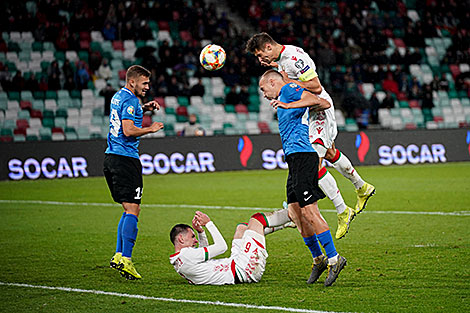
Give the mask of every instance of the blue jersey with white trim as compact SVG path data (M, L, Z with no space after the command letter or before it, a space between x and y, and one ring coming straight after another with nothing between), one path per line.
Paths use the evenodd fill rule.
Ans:
M111 154L115 154L139 159L138 145L140 141L140 137L129 136L128 137L124 135L122 127L122 119L133 120L135 127L141 128L143 117L143 110L137 97L127 88L123 88L115 94L111 100L110 121L109 132L107 138L108 147L104 153Z
M308 124L309 112L309 108L304 108L286 109L278 107L277 112L280 133L283 149L286 156L293 153L304 152L315 152L309 141L309 128ZM290 83L282 87L278 98L280 102L289 103L294 102L301 99L301 96L305 89L294 83Z

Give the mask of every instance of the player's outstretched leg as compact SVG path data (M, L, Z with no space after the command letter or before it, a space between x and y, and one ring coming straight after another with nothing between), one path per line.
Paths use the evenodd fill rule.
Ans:
M337 149L334 157L328 160L338 172L340 172L343 176L351 181L355 187L357 195L357 202L355 208L355 213L358 214L362 212L365 209L368 199L375 194L375 187L370 184L366 183L357 172L348 158Z
M354 210L346 205L344 201L340 191L337 186L336 182L334 178L324 166L318 172L319 183L318 181L319 186L328 198L332 201L335 206L337 212L338 224L336 235L336 239L340 239L344 237L347 233L349 231L350 225L355 216Z

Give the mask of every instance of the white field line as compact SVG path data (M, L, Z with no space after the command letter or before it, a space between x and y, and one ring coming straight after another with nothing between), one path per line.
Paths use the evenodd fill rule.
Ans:
M165 302L186 303L195 304L210 305L241 308L248 309L271 310L293 312L320 313L333 313L335 312L322 311L275 306L261 306L238 303L231 303L216 301L205 301L199 300L179 299L156 297L132 294L102 291L100 290L93 290L64 287L59 287L14 283L0 282L0 285L18 287L51 290L55 290L67 292L86 293L100 295L114 296L128 298L132 298L144 300L151 300Z
M225 206L204 205L190 204L143 204L142 207L169 208L181 208L204 209L233 210L265 211L270 211L282 208L281 207L275 208L249 207ZM0 203L37 204L54 205L65 206L95 206L108 207L119 206L118 204L112 203L75 202L50 201L36 200L0 200ZM413 215L430 215L453 216L470 216L470 211L455 211L451 212L427 211L383 211L365 210L360 214L390 214ZM319 209L323 212L336 213L336 210L331 210Z

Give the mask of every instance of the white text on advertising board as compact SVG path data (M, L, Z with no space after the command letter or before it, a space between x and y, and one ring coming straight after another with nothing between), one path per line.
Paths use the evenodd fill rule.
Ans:
M424 144L419 147L413 143L405 147L401 145L396 145L392 147L385 145L380 146L378 149L379 159L379 164L386 165L396 164L401 165L406 163L415 164L430 162L431 163L436 163L440 162L444 163L448 160L445 155L446 151L444 145L440 144L432 144L430 148L427 144Z
M176 151L169 156L163 153L158 153L153 157L148 154L144 154L140 155L140 160L142 164L142 173L145 175L149 175L155 172L159 174L166 174L170 172L170 170L175 173L204 172L208 171L213 172L216 170L214 164L214 156L209 152L201 152L197 153L197 158L194 153L190 152L184 155Z
M46 157L40 161L34 158L28 158L23 162L18 159L10 159L8 163L10 179L16 180L20 180L24 178L33 179L38 179L42 173L44 177L49 179L56 178L69 177L69 178L82 176L83 177L88 177L87 166L87 160L83 157L72 157L70 164L65 157L60 157L57 163L52 157Z

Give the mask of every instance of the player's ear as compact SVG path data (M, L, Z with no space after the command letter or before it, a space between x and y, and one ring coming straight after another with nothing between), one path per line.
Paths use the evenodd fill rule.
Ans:
M264 50L267 51L271 51L272 49L272 45L270 43L266 43L265 48Z

